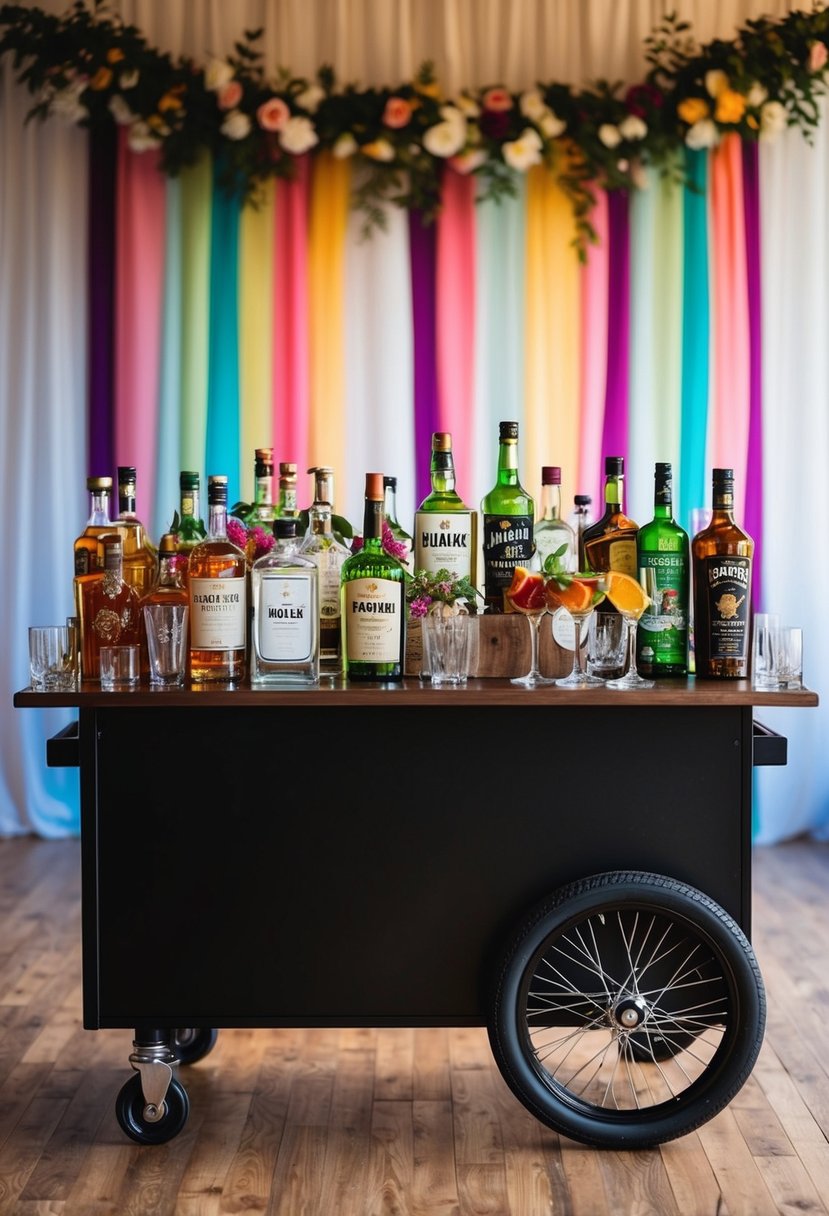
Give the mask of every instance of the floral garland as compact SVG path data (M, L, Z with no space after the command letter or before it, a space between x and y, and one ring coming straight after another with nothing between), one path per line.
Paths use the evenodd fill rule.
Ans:
M11 51L17 77L37 99L29 117L57 115L85 127L119 124L128 127L128 145L136 152L158 148L162 170L174 175L208 149L218 160L226 187L250 198L265 178L292 174L296 158L317 148L361 164L355 195L370 227L383 224L383 201L436 214L445 165L480 179L479 197L496 198L515 192L516 176L541 163L556 171L573 204L580 252L593 237L589 216L596 188L631 190L644 184L649 166L682 176L680 150L711 148L732 131L745 140L768 139L789 125L809 134L819 121L818 97L825 91L829 50L829 10L793 11L778 21L763 17L747 22L732 38L697 46L686 23L669 16L646 40L646 79L628 88L602 81L579 90L562 83L537 84L515 94L500 85L445 97L429 63L412 80L395 88L339 87L331 68L322 67L313 81L284 73L268 79L258 45L262 30L246 31L230 56L201 66L186 58L177 59L149 45L143 35L97 2L92 10L79 0L61 17L18 4L0 6L0 53Z

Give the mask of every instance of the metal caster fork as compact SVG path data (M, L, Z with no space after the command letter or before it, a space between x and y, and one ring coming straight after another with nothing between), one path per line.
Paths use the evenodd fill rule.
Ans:
M170 1045L170 1031L137 1032L129 1062L137 1072L122 1088L116 1101L116 1113L120 1126L129 1137L141 1144L159 1144L171 1139L183 1128L189 1114L189 1101L185 1090L173 1074L173 1067L179 1062Z

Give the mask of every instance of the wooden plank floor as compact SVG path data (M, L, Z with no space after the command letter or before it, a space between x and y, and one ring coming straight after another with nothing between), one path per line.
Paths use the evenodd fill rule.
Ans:
M212 1055L186 1071L191 1117L180 1137L159 1148L138 1147L124 1137L113 1116L114 1097L128 1074L129 1032L84 1032L80 1026L79 849L76 841L0 840L0 1212L30 1216L269 1213L287 1216L610 1216L772 1216L776 1213L829 1213L829 846L802 841L755 851L755 943L768 990L770 1022L755 1073L729 1108L697 1132L660 1149L626 1154L594 1151L558 1137L537 1123L509 1094L491 1060L485 1032L477 1030L224 1030Z

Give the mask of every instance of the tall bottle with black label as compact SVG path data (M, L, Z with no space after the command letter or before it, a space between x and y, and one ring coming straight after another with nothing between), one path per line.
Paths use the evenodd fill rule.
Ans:
M754 542L736 523L733 516L733 469L714 468L713 473L713 513L709 525L694 537L691 545L694 589L694 625L696 676L703 678L747 678L749 674L752 563Z
M638 525L624 513L624 460L620 457L605 457L604 515L583 532L584 559L588 570L598 574L614 570L638 578L637 551L637 541Z
M639 621L637 633L637 667L644 676L685 676L688 669L690 559L688 535L673 518L672 497L672 465L661 461L655 465L654 519L640 528L637 538L640 582L650 597L650 602Z
M344 673L350 681L402 681L405 653L405 623L404 568L398 560L385 553L382 547L384 508L383 474L378 473L366 474L363 547L344 561L341 573L341 612Z
M227 537L227 476L209 476L208 481L208 536L191 550L188 571L188 588L190 600L190 650L191 678L194 683L217 681L235 682L244 678L246 667L246 634L247 630L246 581L247 565L245 553Z
M499 425L499 451L496 483L482 501L484 585L485 612L498 613L512 611L505 594L512 581L516 566L529 567L533 554L534 501L520 483L518 471L518 422L502 421Z
M477 531L477 512L467 507L455 490L455 475L451 433L437 432L432 437L431 470L431 493L424 499L416 513L414 523L415 569L435 573L445 568L455 579L468 578L473 584L476 579Z

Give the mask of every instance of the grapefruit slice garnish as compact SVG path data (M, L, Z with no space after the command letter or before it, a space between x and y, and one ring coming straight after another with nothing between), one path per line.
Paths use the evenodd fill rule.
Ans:
M513 580L505 595L517 610L527 612L535 612L543 610L546 605L544 590L544 580L541 573L517 566L514 571Z

